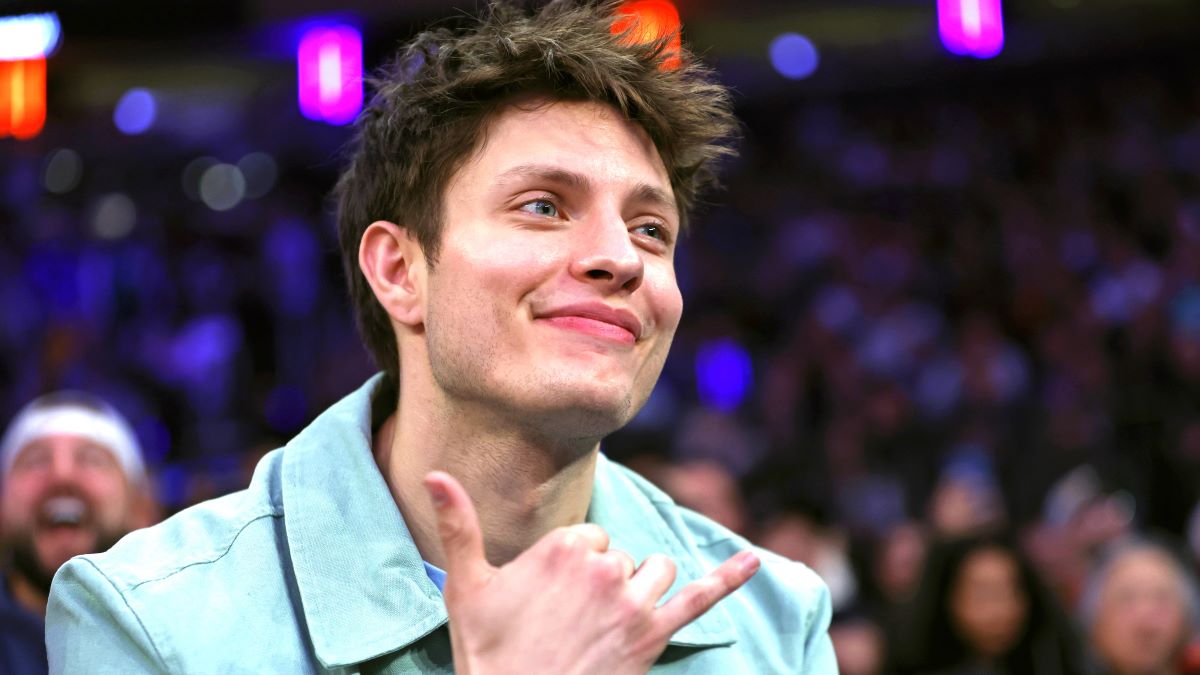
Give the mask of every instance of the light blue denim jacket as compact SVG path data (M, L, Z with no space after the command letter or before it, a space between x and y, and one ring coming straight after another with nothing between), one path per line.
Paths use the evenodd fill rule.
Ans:
M47 615L47 643L52 673L453 673L445 608L371 454L370 410L377 377L321 415L285 447L265 456L246 490L189 508L156 526L130 534L107 553L77 557L62 568L54 579ZM836 673L827 627L830 619L829 594L820 580L802 565L759 550L764 565L752 580L699 619L678 631L652 673ZM680 574L669 595L750 544L711 521L679 507L647 481L600 456L588 518L608 531L612 548L627 551L637 562L654 552L664 553L676 562Z

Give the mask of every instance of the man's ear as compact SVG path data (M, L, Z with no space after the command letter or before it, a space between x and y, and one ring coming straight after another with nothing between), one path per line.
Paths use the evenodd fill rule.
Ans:
M423 323L423 298L425 287L426 262L420 245L407 229L390 222L381 220L373 223L366 229L360 241L359 266L379 302L392 319L404 325L415 326Z

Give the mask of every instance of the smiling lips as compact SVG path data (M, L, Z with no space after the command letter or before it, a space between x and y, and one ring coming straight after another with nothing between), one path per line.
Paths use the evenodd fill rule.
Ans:
M629 310L613 308L603 303L582 303L555 308L539 315L538 318L557 327L628 345L633 344L642 337L642 324L635 314Z

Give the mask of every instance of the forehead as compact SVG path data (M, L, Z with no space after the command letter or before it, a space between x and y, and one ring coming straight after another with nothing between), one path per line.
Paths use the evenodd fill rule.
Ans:
M1112 578L1119 580L1130 580L1146 578L1156 578L1175 579L1175 569L1167 559L1155 551L1136 551L1129 554L1112 569Z
M97 449L102 450L110 454L114 454L111 449L89 437L70 433L55 433L41 436L23 445L16 453L15 457L19 459L24 455L34 452L76 451L86 449Z
M1110 575L1106 586L1110 588L1118 588L1171 585L1175 585L1180 582L1176 568L1164 555L1154 551L1139 551L1128 554L1115 565Z
M671 188L665 165L654 143L640 125L625 118L612 106L595 102L550 100L542 98L527 98L508 104L490 120L479 148L459 173L459 177L481 180L502 175L514 168L533 163L546 163L587 177L592 181L609 186L644 184L654 186L670 194Z

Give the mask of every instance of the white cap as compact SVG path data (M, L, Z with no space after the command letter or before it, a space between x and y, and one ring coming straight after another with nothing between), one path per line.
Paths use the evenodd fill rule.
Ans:
M130 480L137 482L144 478L145 470L141 450L131 426L115 408L93 395L74 391L60 391L40 397L26 405L11 422L0 443L0 475L7 475L15 460L19 451L30 443L50 435L67 434L85 438L109 450L115 457Z

